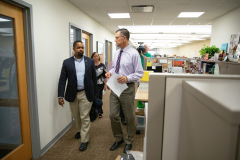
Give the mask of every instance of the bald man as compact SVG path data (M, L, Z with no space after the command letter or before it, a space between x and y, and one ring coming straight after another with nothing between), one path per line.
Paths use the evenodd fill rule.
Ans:
M146 59L150 58L151 60L151 55L152 54L148 53L148 45L144 45L145 48L144 53L142 53L140 54L142 67L144 68L144 59Z

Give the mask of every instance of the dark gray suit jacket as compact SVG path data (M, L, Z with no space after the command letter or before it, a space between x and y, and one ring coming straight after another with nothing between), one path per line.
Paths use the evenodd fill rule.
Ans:
M72 57L65 60L63 62L62 68L59 80L58 89L58 97L64 97L64 93L65 91L65 100L69 102L74 102L77 92L77 83L76 70L75 65L74 58L72 55ZM89 102L95 101L94 100L97 93L97 81L95 67L94 60L85 56L84 57L85 65L85 69L84 84L86 96ZM66 80L68 80L66 91L66 93L65 90Z

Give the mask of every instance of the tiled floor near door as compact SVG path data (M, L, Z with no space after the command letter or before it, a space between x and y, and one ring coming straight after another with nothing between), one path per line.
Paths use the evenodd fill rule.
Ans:
M63 137L62 137L39 159L42 160L74 160L115 160L117 156L123 154L123 149L125 144L122 144L117 150L113 151L109 150L111 146L115 140L112 134L109 116L109 99L110 91L107 91L103 97L103 104L104 102L103 109L104 113L102 118L100 120L99 118L91 124L90 131L90 141L87 150L83 152L79 152L79 148L81 140L73 139L77 131L74 125ZM135 134L133 146L132 150L139 151L143 152L143 140L144 136L142 132L139 136ZM126 136L126 127L122 125L124 136Z

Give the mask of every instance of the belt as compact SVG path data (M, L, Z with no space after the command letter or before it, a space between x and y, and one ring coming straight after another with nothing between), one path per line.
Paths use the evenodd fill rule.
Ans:
M130 83L125 83L128 84L133 84L135 82L128 82Z
M77 92L80 92L86 90L84 89L80 90L77 90Z

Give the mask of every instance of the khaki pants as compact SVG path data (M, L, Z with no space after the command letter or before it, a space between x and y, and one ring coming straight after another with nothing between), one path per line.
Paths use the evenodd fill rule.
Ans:
M76 127L79 132L81 132L81 142L84 143L89 141L89 132L88 134L90 127L90 119L89 115L91 108L92 104L93 103L88 101L86 95L84 89L83 91L77 92L77 94L76 98L74 102L70 102L70 109L73 117L75 121Z
M119 98L114 92L111 92L110 97L110 113L111 125L113 134L116 139L116 142L123 140L123 134L119 118L120 105L121 105L127 122L126 128L127 126L127 131L126 144L132 144L133 142L134 133L135 129L135 121L134 106L135 88L135 84L133 83L130 84L126 84L128 85L128 88L122 92L122 93Z

